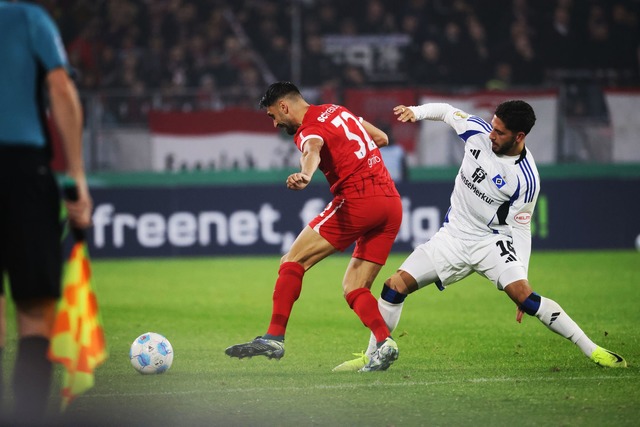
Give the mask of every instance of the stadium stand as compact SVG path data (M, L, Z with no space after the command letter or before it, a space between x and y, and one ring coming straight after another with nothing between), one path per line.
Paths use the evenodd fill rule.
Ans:
M392 82L397 85L500 87L552 84L560 76L586 72L614 86L638 84L638 13L640 2L633 0L596 1L534 0L411 0L399 3L387 0L352 0L348 2L328 0L170 0L158 1L136 0L50 0L40 2L56 17L73 64L77 68L80 87L85 90L117 90L139 92L149 89L159 89L166 93L175 93L187 89L197 90L203 98L210 94L212 99L199 105L203 107L243 104L271 79L291 79L297 38L293 23L299 15L302 71L300 75L303 86L380 84L350 65L333 64L322 48L323 38L329 35L409 35L410 41L403 50L401 67L407 72L407 79ZM216 90L223 99L214 99Z

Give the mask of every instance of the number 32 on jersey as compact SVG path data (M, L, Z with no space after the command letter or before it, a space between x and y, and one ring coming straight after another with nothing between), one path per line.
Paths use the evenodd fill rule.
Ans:
M367 151L371 151L377 148L377 146L370 136L366 131L358 119L347 111L343 111L330 122L337 128L342 128L347 138L358 143L359 149L354 152L358 159L362 159L366 156ZM346 122L350 124L354 123L357 129L354 129L352 124L351 130ZM352 132L352 130L357 130L360 134Z

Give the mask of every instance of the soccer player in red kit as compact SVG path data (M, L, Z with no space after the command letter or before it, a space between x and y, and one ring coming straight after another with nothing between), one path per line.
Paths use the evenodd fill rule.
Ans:
M376 299L370 292L371 286L388 256L402 222L402 207L400 197L382 159L379 148L388 144L388 137L383 131L358 117L342 106L333 104L311 105L305 101L297 87L290 82L277 82L270 86L260 101L260 107L266 110L275 127L282 128L292 136L301 153L301 171L287 177L286 186L292 190L303 190L309 184L316 169L320 168L327 180L334 198L327 207L302 230L287 253L282 258L273 296L272 317L266 334L246 343L231 346L224 351L228 356L241 358L259 355L279 359L284 355L284 336L293 305L300 295L304 273L318 262L337 251L343 251L355 242L355 247L343 280L343 290L346 301L377 339L377 350L361 371L385 370L398 358L398 349L379 311Z

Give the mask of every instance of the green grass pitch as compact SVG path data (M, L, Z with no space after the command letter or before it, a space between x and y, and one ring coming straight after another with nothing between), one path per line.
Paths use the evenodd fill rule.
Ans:
M596 343L622 354L630 364L628 369L602 369L583 356L577 347L543 327L537 319L525 315L522 325L515 322L516 308L504 293L497 291L490 282L474 275L440 293L433 285L407 298L401 323L394 335L400 348L400 358L388 371L369 373L333 373L330 369L365 348L369 333L344 301L340 284L349 257L335 254L308 271L288 328L285 357L279 361L260 358L237 360L224 355L224 348L265 333L270 316L272 292L278 266L278 257L234 257L183 259L93 261L93 270L110 356L106 363L96 370L96 386L76 400L64 416L50 418L61 425L119 426L176 425L191 426L464 426L468 425L569 426L636 426L640 417L640 253L629 251L596 252L540 252L532 254L530 280L535 291L557 301ZM173 367L164 375L144 376L134 371L128 360L129 345L139 334L149 331L162 333L171 341L175 352ZM10 366L15 356L15 327L10 309L8 348L4 357L5 389L9 391ZM400 265L406 254L393 254L372 289L377 298L384 280Z

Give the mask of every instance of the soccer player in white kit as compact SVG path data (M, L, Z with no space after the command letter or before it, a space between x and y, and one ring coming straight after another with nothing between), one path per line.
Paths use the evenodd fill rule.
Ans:
M556 302L534 293L527 279L527 272L531 249L530 222L540 189L540 179L532 154L525 146L525 139L535 122L535 113L529 104L520 100L505 101L497 107L491 123L444 103L434 103L409 107L400 104L392 110L401 122L424 120L443 121L452 127L465 144L463 161L456 178L450 206L440 230L428 241L416 247L394 275L386 281L378 301L380 311L390 330L394 330L399 322L404 299L409 294L434 282L441 290L475 272L487 278L508 295L518 307L516 319L519 323L524 313L537 317L545 326L576 344L586 356L599 365L609 367L626 367L626 361L619 355L594 344L581 329ZM364 365L376 348L374 339L365 353L336 367L333 371L353 371Z

